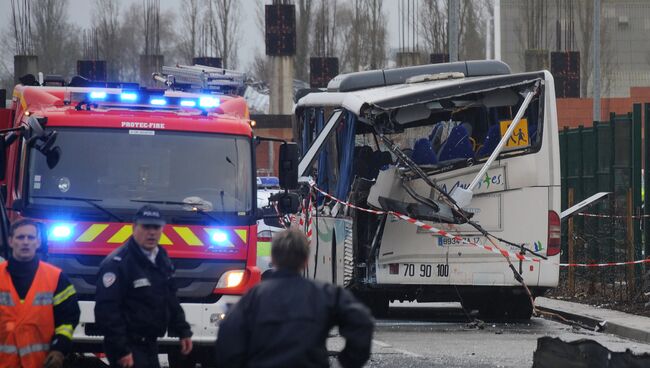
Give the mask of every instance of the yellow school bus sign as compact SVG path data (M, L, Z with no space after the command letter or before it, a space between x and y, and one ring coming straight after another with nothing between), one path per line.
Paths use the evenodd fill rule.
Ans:
M521 118L517 126L514 130L511 137L507 140L506 148L519 148L526 147L530 145L530 138L528 132L528 123L526 118ZM513 120L504 120L500 122L501 138L506 134L507 130L511 124Z

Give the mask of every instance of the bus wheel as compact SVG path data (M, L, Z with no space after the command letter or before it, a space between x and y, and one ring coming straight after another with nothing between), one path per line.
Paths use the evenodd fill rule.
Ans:
M533 309L530 299L527 295L513 295L507 299L506 306L508 316L510 319L523 320L528 320L532 317Z
M359 300L365 304L371 311L375 318L383 318L387 316L389 311L389 301L387 297L383 295L369 294L363 294L358 296Z
M478 306L479 314L482 320L501 320L506 316L506 312L504 304L501 298L491 298L493 299L485 298L488 300L483 300Z

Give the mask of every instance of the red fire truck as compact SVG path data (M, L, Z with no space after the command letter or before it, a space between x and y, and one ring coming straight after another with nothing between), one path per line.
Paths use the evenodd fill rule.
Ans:
M43 237L47 260L63 269L75 286L80 298L81 320L74 334L75 347L81 352L101 352L101 340L94 321L94 296L98 267L105 256L125 242L132 232L131 219L136 210L144 204L154 204L160 208L167 220L160 244L166 248L175 265L178 294L194 333L195 357L203 361L215 339L219 322L243 293L259 281L261 273L256 266L258 209L256 203L255 145L258 138L254 137L245 100L237 96L195 93L169 88L165 90L145 89L133 84L97 84L77 79L70 83L46 79L41 83L31 76L15 87L10 108L0 111L0 117L4 134L0 141L2 196L4 258L7 256L6 233L8 221L21 217L32 218L44 222ZM281 145L283 163L280 175L297 171L297 151L292 144ZM172 352L171 363L178 339L166 335L161 341L161 352ZM298 179L284 175L284 184Z

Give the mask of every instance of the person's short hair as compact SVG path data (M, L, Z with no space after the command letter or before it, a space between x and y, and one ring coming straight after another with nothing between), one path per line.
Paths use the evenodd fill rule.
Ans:
M26 218L22 218L12 223L9 229L9 237L13 236L15 232L19 227L26 226L30 225L35 227L38 236L40 237L40 223L34 220L33 220Z
M275 267L279 269L285 269L295 271L301 271L305 263L309 256L309 248L308 239L302 231L294 228L290 228L277 234L272 240L271 253L272 261Z

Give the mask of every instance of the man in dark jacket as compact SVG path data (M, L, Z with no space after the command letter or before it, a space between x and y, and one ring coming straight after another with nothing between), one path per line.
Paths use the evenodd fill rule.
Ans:
M361 367L369 359L374 322L367 308L356 300L350 292L334 285L311 281L301 276L309 255L308 241L303 233L296 229L291 229L277 235L273 240L271 254L276 270L260 284L248 292L233 308L219 326L216 355L220 367L329 367L329 361L326 340L331 329L337 325L341 336L346 339L345 348L337 355L342 367Z
M157 338L163 336L168 329L180 337L181 353L187 355L192 351L191 330L185 319L184 312L176 296L176 290L172 278L174 270L166 251L158 245L165 222L157 208L147 205L141 208L136 214L133 229L133 236L122 246L114 251L102 262L98 276L95 311L95 321L103 332L105 351L112 367L159 368Z

